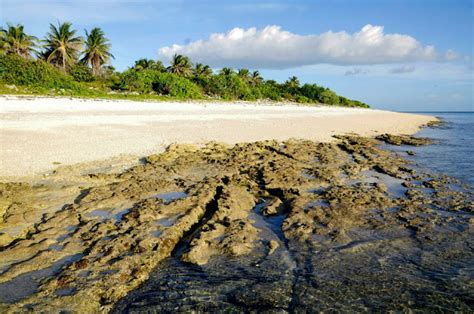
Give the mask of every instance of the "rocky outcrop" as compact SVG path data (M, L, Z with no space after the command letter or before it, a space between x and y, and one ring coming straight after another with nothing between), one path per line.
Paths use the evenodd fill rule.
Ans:
M152 293L158 293L155 309L166 311L173 309L187 310L190 304L201 310L241 310L245 309L298 311L309 308L330 309L329 300L352 301L358 310L362 292L399 309L399 304L414 304L408 294L402 295L403 287L414 292L412 283L399 283L397 267L413 263L423 271L453 262L463 265L463 261L472 257L472 191L452 178L418 173L402 158L378 147L379 140L344 135L333 143L318 143L302 140L266 141L228 146L215 142L200 148L188 145L172 145L164 153L150 156L141 164L119 173L85 173L70 182L52 176L39 184L2 184L0 199L0 310L16 312L40 309L46 311L109 312L121 300L116 310L133 303L129 298L157 280ZM434 289L431 281L414 272L411 276L440 303L451 302L460 310L467 310L467 298L447 296ZM379 287L387 285L382 279L395 282L387 293L398 298L387 301L378 290L370 290L370 280ZM388 135L379 138L387 142L418 145L421 141ZM192 275L171 277L169 269L203 273L195 274L199 280L191 282ZM467 295L465 278L459 278L456 293ZM188 265L199 265L199 271Z

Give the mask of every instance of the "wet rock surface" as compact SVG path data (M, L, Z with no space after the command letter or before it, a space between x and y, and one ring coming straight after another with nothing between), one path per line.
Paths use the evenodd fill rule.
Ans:
M164 153L147 157L142 164L117 173L86 173L69 180L52 178L36 184L5 183L0 186L0 310L14 312L40 309L45 312L72 311L84 312L195 311L303 311L307 310L344 311L395 310L471 311L474 297L474 210L472 189L452 178L423 173L395 154L379 148L379 140L343 135L334 143L318 143L302 140L268 141L227 146L219 143L210 143L200 148L188 145L172 145ZM388 136L378 138L386 143L421 145L425 140Z
M378 136L377 135L376 139L383 141L389 144L400 146L401 145L409 145L416 146L427 145L432 143L432 140L428 138L418 138L410 136L393 135L389 134L383 134ZM432 125L434 124L430 124L430 126Z

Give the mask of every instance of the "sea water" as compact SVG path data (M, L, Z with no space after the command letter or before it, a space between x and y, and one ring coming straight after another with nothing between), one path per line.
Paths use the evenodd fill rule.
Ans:
M397 150L410 150L416 153L414 156L403 156L414 162L421 168L435 172L445 174L456 178L474 187L474 112L423 112L421 113L439 117L444 123L440 126L424 128L415 135L418 137L427 137L433 139L434 143L431 145L416 147L402 147Z

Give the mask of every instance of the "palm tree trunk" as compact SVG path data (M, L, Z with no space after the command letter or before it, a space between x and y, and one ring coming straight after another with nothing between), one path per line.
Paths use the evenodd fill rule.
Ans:
M97 62L95 62L93 66L93 75L96 76L99 74L100 70L100 64Z

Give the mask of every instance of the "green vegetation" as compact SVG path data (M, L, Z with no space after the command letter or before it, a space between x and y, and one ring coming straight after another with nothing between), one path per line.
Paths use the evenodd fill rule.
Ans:
M75 35L76 31L71 29L72 25L71 23L58 24L57 27L50 23L50 31L44 41L45 43L45 49L42 53L42 57L49 63L53 64L59 67L64 71L71 69L77 62L79 52L82 47L83 41L82 37L76 37Z
M93 75L98 75L102 66L107 63L110 59L115 57L109 52L111 47L111 46L103 31L99 28L93 28L89 35L87 31L85 31L87 39L85 43L86 47L83 53L84 57L80 60L85 64L91 64Z
M8 23L6 29L0 28L0 54L13 54L18 55L25 58L30 58L32 53L35 51L34 49L36 45L37 39L36 37L28 35L24 32L24 27L20 25L15 26Z
M49 32L43 41L25 33L22 25L15 26L8 24L6 29L0 29L0 93L19 93L49 95L64 95L82 97L124 98L135 99L193 99L254 100L291 101L309 104L322 104L356 107L369 107L366 104L340 96L330 89L314 84L301 85L299 79L293 76L283 83L279 83L273 80L264 80L259 72L243 68L236 71L226 66L215 74L210 66L199 63L194 65L188 57L176 54L167 68L162 62L148 59L138 59L131 68L119 73L108 63L115 57L110 53L111 45L101 28L94 28L89 32L85 29L85 41L73 28L71 23L60 23L56 26L51 23Z

